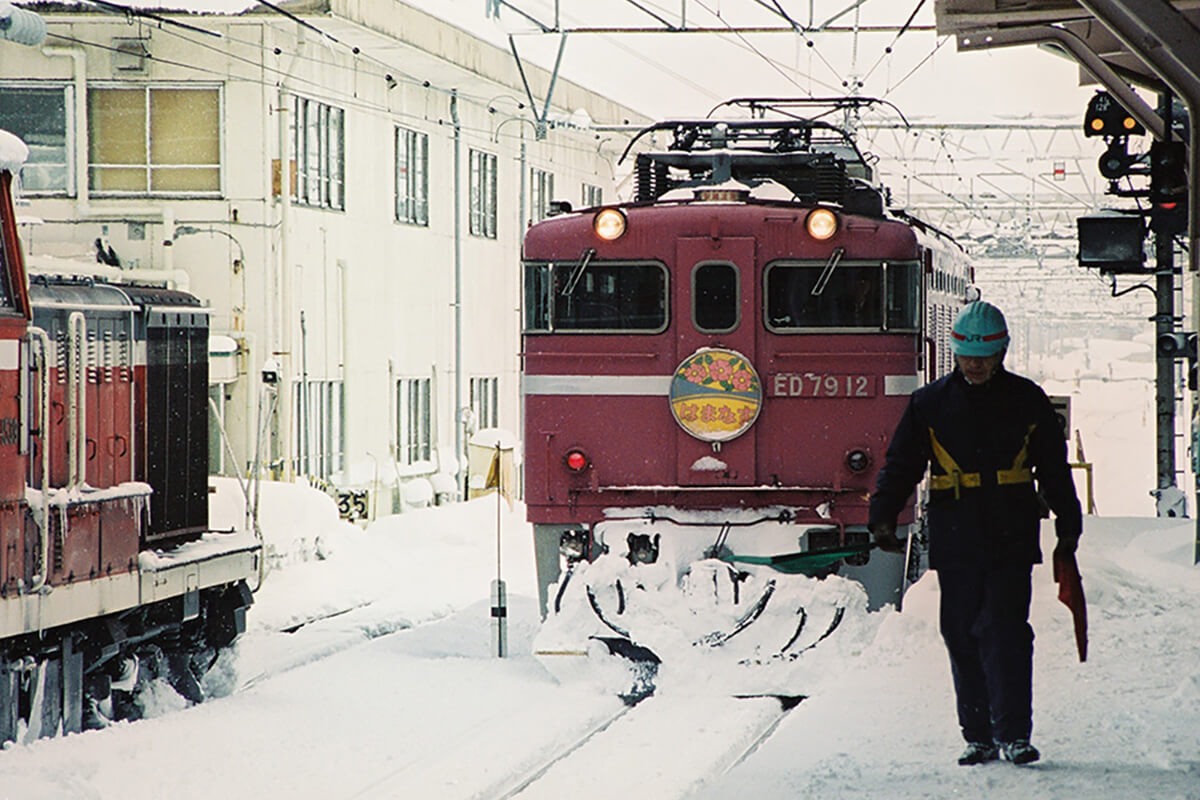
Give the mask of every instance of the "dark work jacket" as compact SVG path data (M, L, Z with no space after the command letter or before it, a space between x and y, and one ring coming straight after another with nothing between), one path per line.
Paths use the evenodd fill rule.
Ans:
M1039 531L1042 508L1032 478L1055 516L1058 536L1080 536L1081 511L1067 459L1066 442L1048 397L1034 382L1008 372L1001 366L990 380L979 386L969 384L958 370L914 392L892 438L870 502L870 524L894 523L929 466L931 474L928 511L929 557L931 569L1040 563ZM946 468L947 457L960 473L958 484Z

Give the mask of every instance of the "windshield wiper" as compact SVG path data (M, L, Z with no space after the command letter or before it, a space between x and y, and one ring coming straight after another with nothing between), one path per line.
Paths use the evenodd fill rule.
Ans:
M834 270L838 265L845 251L843 247L837 247L831 254L820 276L811 291L811 296L821 296L831 277Z
M583 253L578 263L574 266L566 284L560 294L563 296L568 296L572 294L574 290L591 260L595 255L597 251L593 248L588 248Z

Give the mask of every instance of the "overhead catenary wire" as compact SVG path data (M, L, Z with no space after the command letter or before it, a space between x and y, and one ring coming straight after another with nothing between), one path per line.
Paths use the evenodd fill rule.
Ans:
M892 40L884 49L878 58L868 71L863 75L862 80L865 82L873 74L875 70L884 60L887 56L891 55L895 46L899 40L910 28L916 16L927 0L919 0L908 18Z
M896 89L905 82L924 66L937 52L948 41L953 37L948 35L942 37L926 56L902 78L890 87L885 90L883 97L885 97Z
M812 94L784 70L772 59L767 56L749 42L744 35L734 29L733 26L723 20L721 20L738 39L756 55L782 76L786 80L794 85L799 89L807 94ZM694 0L699 6L720 19L720 15L707 6L702 0Z

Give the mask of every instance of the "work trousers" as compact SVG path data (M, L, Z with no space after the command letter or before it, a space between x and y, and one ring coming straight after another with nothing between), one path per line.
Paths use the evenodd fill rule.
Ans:
M964 739L969 742L1009 742L1030 737L1032 722L1032 667L1033 631L1028 621L1031 596L1031 564L998 567L941 569L937 571L941 593L940 614L941 633L949 654L956 695L958 717Z

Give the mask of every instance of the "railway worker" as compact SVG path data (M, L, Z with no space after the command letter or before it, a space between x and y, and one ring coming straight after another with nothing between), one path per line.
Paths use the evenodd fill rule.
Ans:
M1032 722L1032 629L1028 622L1033 564L1042 562L1039 535L1044 501L1056 515L1057 553L1074 553L1082 527L1081 511L1066 454L1066 442L1046 394L1034 382L1006 371L1002 364L1010 338L1002 311L988 303L976 301L964 306L952 325L951 344L957 366L952 373L914 392L893 436L870 503L870 526L876 543L885 551L901 552L904 544L895 534L897 516L929 466L930 471L928 513L929 565L937 574L941 592L940 630L948 651L956 695L958 720L967 745L957 763L971 765L1003 758L1019 765L1035 761L1041 756L1030 742Z

